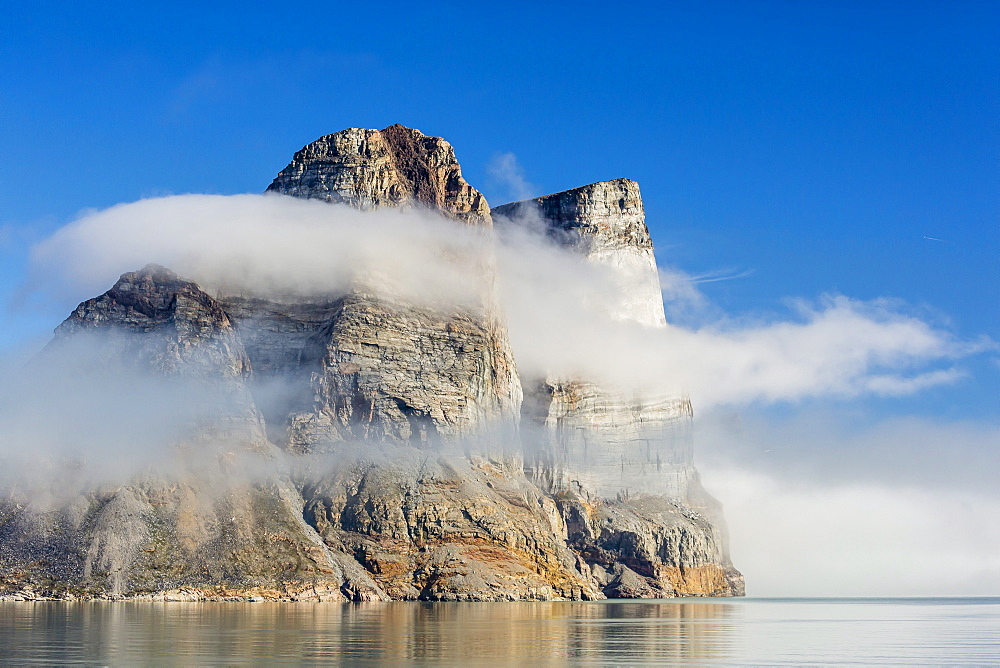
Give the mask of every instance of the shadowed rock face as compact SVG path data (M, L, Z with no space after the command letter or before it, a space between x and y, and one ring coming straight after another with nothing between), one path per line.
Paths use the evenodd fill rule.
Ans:
M532 402L524 414L547 434L536 453L532 433L518 436L522 391L500 306L494 296L495 264L490 248L467 260L482 271L479 299L458 306L420 307L379 289L378 276L359 276L348 293L292 300L263 295L209 295L194 283L154 265L123 276L110 291L79 306L59 328L42 361L83 343L110 377L138 370L154 379L182 379L211 401L176 443L176 463L168 470L149 471L43 507L15 494L0 502L0 598L124 596L182 600L258 597L298 600L504 600L742 594L742 579L729 562L719 530L681 498L690 461L690 404L681 396L661 403L625 390L611 392L581 380L537 379L528 383ZM449 143L397 125L381 130L350 129L324 137L300 150L267 190L369 209L384 207L425 208L490 232L492 217L484 197L465 182ZM652 250L635 182L620 179L537 200L552 236L588 259L615 268L629 298L613 316L663 326ZM650 440L650 426L681 437ZM534 451L525 474L521 450Z
M240 336L220 303L195 284L160 266L151 264L139 271L123 274L113 287L101 296L81 303L55 331L55 336L43 356L60 357L59 363L66 363L67 353L81 367L78 372L107 376L120 371L130 371L139 375L128 378L133 381L174 378L189 392L213 396L211 420L202 422L198 430L239 443L266 444L264 424L246 384L251 372L251 365ZM86 350L60 352L81 340L86 340Z

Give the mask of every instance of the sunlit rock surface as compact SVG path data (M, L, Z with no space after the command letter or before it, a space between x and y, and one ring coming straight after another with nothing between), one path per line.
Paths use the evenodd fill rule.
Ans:
M666 323L652 241L645 220L645 212L638 184L630 179L617 179L612 181L601 182L537 198L495 207L491 212L500 219L540 225L545 235L559 245L571 249L589 262L607 268L617 298L610 306L610 316L651 326L662 326Z
M528 450L527 470L537 484L553 492L567 491L609 499L625 498L639 494L662 494L678 500L686 500L689 488L697 476L693 461L692 406L686 397L667 397L608 390L590 382L550 377L527 385L523 413L526 420L541 430L533 448Z
M360 275L345 293L292 298L250 293L210 295L196 284L155 265L123 276L108 293L81 304L59 328L42 361L85 345L92 368L121 383L107 403L128 392L136 374L173 389L159 409L178 411L161 461L136 475L78 490L49 490L44 503L16 486L0 502L0 598L130 597L155 600L246 599L333 600L523 600L742 594L742 579L729 563L721 531L709 520L716 506L699 488L691 457L690 405L684 397L650 398L625 389L612 392L581 379L527 379L528 399L522 412L522 386L495 291L496 265L488 243L474 257L450 259L476 267L481 277L468 303L428 306L382 289L377 275ZM267 190L357 207L426 209L491 235L492 217L484 197L464 180L450 144L408 128L392 126L383 130L350 129L322 138L300 150ZM620 179L537 200L552 237L590 261L608 266L623 297L608 316L658 328L664 323L651 244L635 182ZM148 421L152 431L156 410L130 418Z

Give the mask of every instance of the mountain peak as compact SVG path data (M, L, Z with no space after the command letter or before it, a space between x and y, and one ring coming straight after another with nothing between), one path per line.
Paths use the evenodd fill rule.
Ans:
M421 131L398 124L381 129L350 128L320 138L302 148L276 177L267 190L292 196L346 204L365 210L387 207L425 207L469 223L491 225L489 207L483 195L464 180L452 145L442 138L425 135Z

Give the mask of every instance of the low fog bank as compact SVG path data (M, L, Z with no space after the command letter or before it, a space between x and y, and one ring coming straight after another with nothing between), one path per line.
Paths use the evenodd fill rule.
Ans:
M1000 532L995 521L1000 514L1000 497L953 490L931 490L875 484L825 484L806 489L795 480L757 472L701 467L706 487L722 502L730 536L731 555L746 579L748 596L1000 596Z
M366 213L349 206L278 195L247 195L228 196L188 195L149 199L86 213L34 247L25 293L46 295L67 305L106 291L123 272L136 270L150 263L159 264L213 292L245 292L294 298L346 293L361 274L378 274L386 282L382 287L414 300L460 300L469 295L469 275L482 269L462 260L481 257L492 239L479 228L462 225L423 210L382 209Z
M585 263L575 254L547 241L530 219L505 231L495 243L489 232L420 210L363 212L345 206L276 195L207 196L186 195L145 200L85 214L35 247L25 293L62 304L66 313L78 302L109 289L119 274L156 262L215 291L307 296L342 294L363 274L376 275L386 291L420 302L466 301L490 288L483 272L498 263L498 286L520 370L526 376L586 377L608 384L690 395L700 411L719 404L794 402L807 397L909 394L930 386L955 382L963 376L960 359L996 346L989 341L963 342L943 328L909 313L905 305L887 301L864 302L837 295L794 302L785 317L742 322L721 318L697 328L673 326L660 330L614 319L622 295L608 268ZM699 280L673 268L665 285L668 308L705 307L696 286Z
M915 417L884 419L857 430L841 413L830 411L775 418L712 414L696 418L697 461L705 486L723 503L731 538L732 557L746 577L748 596L979 596L1000 594L1000 494L995 473L1000 469L1000 426L969 422L944 422Z
M1000 469L1000 424L981 421L948 421L917 416L876 417L861 407L847 405L838 407L812 408L779 417L764 409L737 413L721 410L704 412L698 416L696 427L700 458L705 464L771 473L784 478L800 480L804 485L890 482L897 486L911 486L943 491L954 489L977 493L999 493L997 473Z
M0 488L18 500L42 508L53 507L100 487L120 485L149 472L169 478L190 471L219 472L251 465L268 475L274 467L262 463L276 454L264 443L257 416L243 383L153 372L137 364L123 364L117 351L119 340L96 333L80 333L47 346L24 365L5 369L0 384ZM242 457L252 451L254 458Z

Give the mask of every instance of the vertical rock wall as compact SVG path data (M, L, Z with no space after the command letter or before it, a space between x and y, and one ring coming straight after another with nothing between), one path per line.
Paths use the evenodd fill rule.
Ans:
M624 498L634 494L658 494L684 500L696 475L693 465L693 446L691 434L692 406L685 396L654 396L622 388L603 388L585 379L549 377L525 379L524 418L544 431L540 442L527 461L532 478L551 491L575 491L607 499ZM657 268L638 183L619 178L492 209L499 224L517 224L521 221L540 221L547 239L579 255L583 261L606 268L614 288L612 310L603 316L655 328L666 326Z
M654 597L680 595L743 595L743 578L730 561L721 507L702 487L693 461L692 406L687 396L656 395L623 388L602 387L588 380L550 377L525 378L524 424L537 428L526 437L526 472L537 485L556 495L568 527L568 543L583 558L608 597ZM666 327L658 273L637 182L619 178L492 209L497 224L540 224L546 238L606 271L616 295L607 311L596 315L653 328Z
M645 214L638 183L628 179L617 179L612 181L600 182L530 200L502 205L491 209L494 216L507 221L525 219L541 222L545 235L554 242L578 254L588 262L608 269L615 288L615 299L609 317L661 328L666 324L652 241L645 220Z

